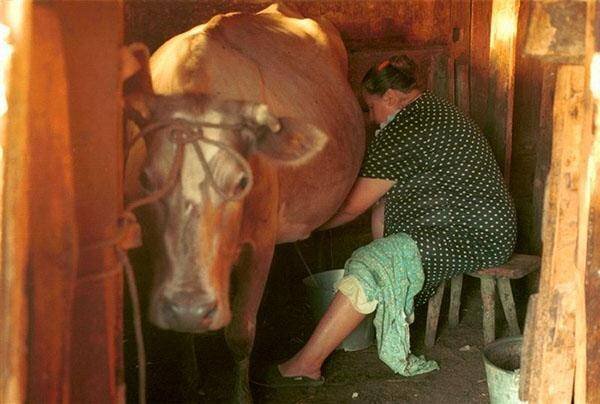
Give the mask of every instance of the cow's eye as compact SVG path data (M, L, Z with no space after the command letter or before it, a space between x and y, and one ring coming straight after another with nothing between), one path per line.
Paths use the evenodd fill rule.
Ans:
M242 175L238 180L234 191L236 195L242 193L246 188L249 184L249 180L247 176L246 175Z
M146 172L142 172L139 177L139 180L141 185L144 190L151 192L153 191L153 186L151 181L147 173Z

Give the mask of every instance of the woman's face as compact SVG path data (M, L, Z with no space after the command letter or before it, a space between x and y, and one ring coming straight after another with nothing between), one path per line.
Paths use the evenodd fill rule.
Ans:
M389 108L384 100L384 96L380 96L376 94L370 94L364 90L363 94L363 98L369 109L369 118L373 121L378 124L384 123L387 119L390 113Z

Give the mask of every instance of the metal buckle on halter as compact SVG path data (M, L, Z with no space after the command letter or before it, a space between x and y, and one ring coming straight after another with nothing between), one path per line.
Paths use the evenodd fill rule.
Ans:
M201 126L196 126L182 120L173 120L170 124L169 131L167 135L168 139L173 143L181 145L194 142L203 138L203 131Z

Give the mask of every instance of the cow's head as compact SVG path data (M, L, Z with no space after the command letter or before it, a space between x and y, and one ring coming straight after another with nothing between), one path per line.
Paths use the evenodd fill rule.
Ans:
M247 160L252 154L259 154L278 164L300 164L321 150L326 141L325 135L314 127L291 119L274 117L265 104L216 99L203 94L157 95L153 93L148 70L148 53L144 46L130 46L129 60L140 67L126 80L124 93L126 114L135 118L145 141L146 157L138 181L148 195L164 190L161 198L147 206L142 222L144 232L151 232L149 248L153 259L154 275L149 308L150 320L159 327L181 331L200 332L222 328L230 322L229 289L231 267L237 258L240 247L240 229L244 212L244 199L252 191L253 183L261 180L260 173L255 173Z

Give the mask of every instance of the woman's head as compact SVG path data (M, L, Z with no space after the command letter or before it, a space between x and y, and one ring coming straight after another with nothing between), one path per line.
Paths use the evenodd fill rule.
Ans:
M416 65L411 59L404 55L394 56L371 68L364 76L362 82L363 91L369 94L382 96L387 90L392 89L407 93L416 87Z
M416 86L416 66L414 62L405 55L396 56L384 61L378 65L373 67L367 72L362 81L363 97L369 109L371 119L377 123L382 123L386 121L387 117L405 106L412 101L419 92Z

